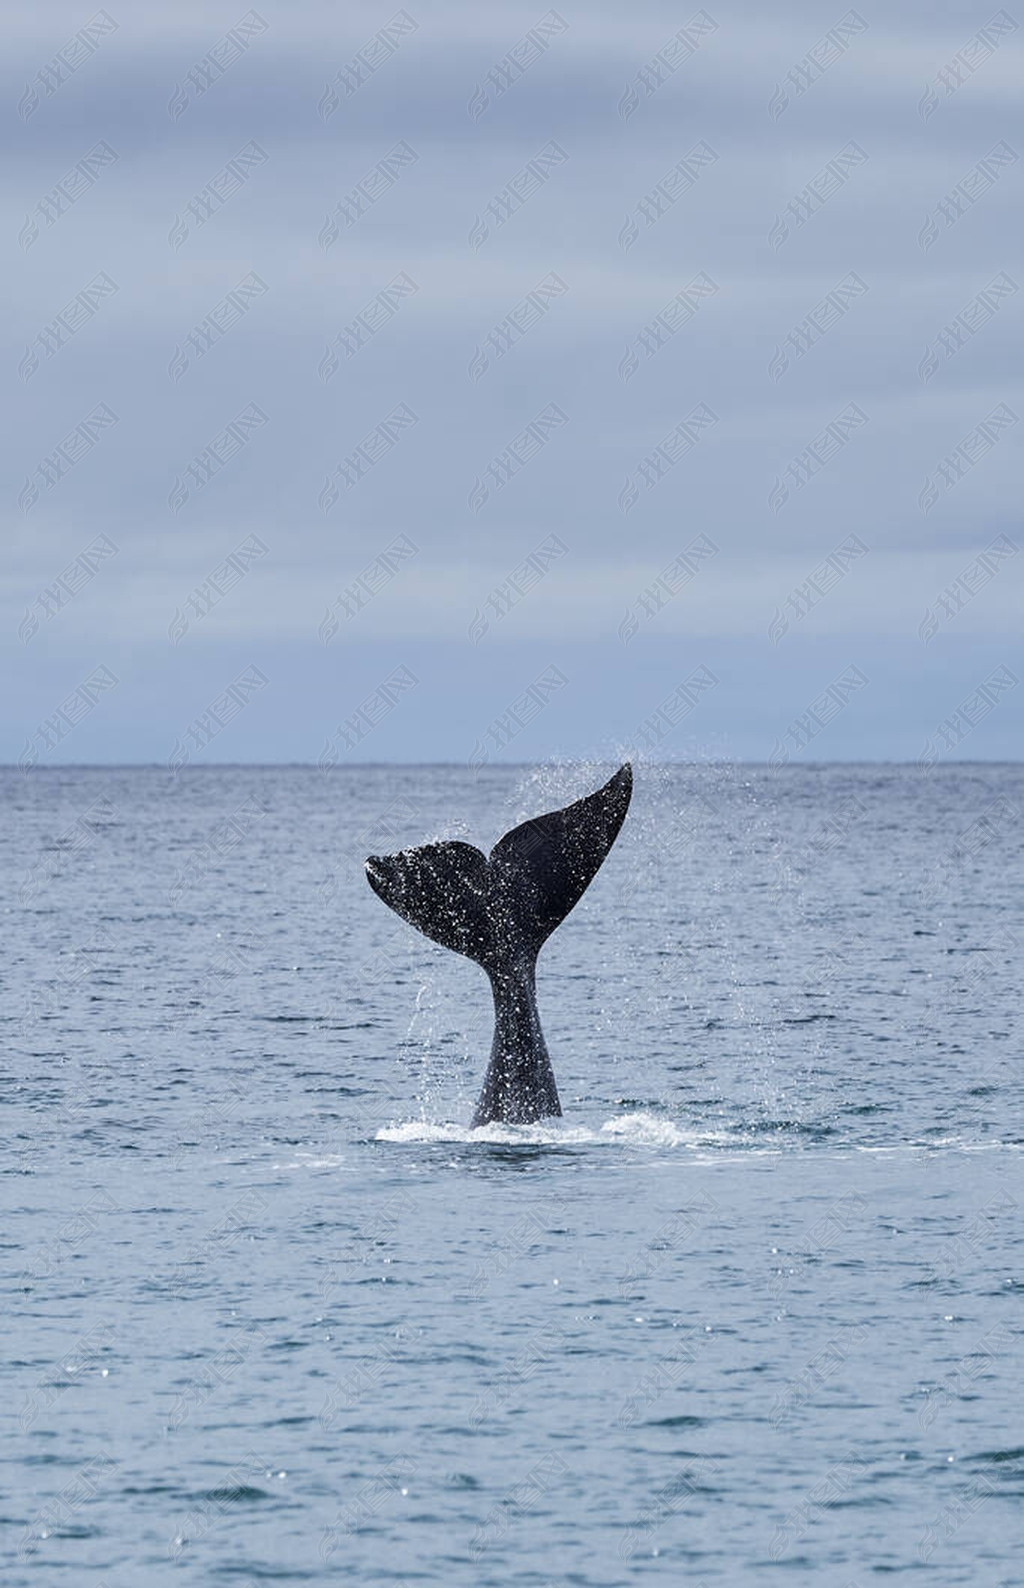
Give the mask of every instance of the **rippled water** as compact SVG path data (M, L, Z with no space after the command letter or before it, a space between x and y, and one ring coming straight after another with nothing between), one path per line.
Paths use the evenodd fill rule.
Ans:
M0 772L3 917L4 1450L2 1584L77 1588L314 1583L508 1585L855 1583L898 1572L927 1584L1021 1585L1024 1443L1020 1390L1024 1288L1020 983L1023 768L985 767L640 768L631 815L602 872L541 955L538 996L566 1117L535 1128L466 1128L489 1048L491 1007L483 971L406 928L365 886L362 856L443 835L489 845L514 822L596 788L608 768L233 769Z

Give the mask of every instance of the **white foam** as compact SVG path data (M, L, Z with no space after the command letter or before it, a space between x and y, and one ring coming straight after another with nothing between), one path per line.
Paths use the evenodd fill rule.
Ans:
M660 1147L693 1146L703 1145L727 1138L720 1133L713 1133L682 1130L669 1120L645 1111L612 1118L601 1125L601 1134L634 1145L647 1145Z
M528 1125L499 1124L493 1123L473 1129L465 1124L416 1120L380 1128L375 1139L403 1143L451 1142L508 1144L576 1145L596 1140L594 1132L582 1127L560 1127L553 1121Z
M717 1134L682 1130L670 1121L645 1112L611 1118L596 1128L555 1119L527 1125L493 1123L473 1129L464 1124L418 1120L385 1126L376 1132L376 1140L406 1143L449 1142L564 1146L621 1144L631 1146L672 1147L695 1147L727 1139Z

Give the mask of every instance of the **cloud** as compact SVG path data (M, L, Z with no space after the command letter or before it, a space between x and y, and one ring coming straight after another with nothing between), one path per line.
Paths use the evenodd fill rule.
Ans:
M168 719L187 717L182 670L226 646L285 655L301 719L337 654L360 664L401 640L460 647L483 692L506 649L527 662L552 642L609 646L610 712L623 657L694 639L734 646L756 674L774 609L843 536L863 534L872 554L785 640L795 668L810 638L886 639L920 663L919 616L970 557L1014 525L1021 433L1005 416L993 445L971 437L1002 404L1024 420L1020 375L1023 287L1010 245L1024 167L1007 108L1022 56L1016 32L1006 33L951 95L937 76L971 34L905 3L848 35L826 70L790 75L840 17L794 0L770 18L753 3L709 11L658 86L647 65L690 18L654 4L595 3L538 32L543 7L409 6L414 23L365 53L365 79L351 93L343 69L393 13L303 1L271 14L200 93L192 69L242 17L189 3L126 14L51 94L37 75L88 16L71 4L20 17L2 76L12 113L35 82L36 108L16 118L17 157L2 179L17 246L1 352L19 393L4 441L2 517L10 567L0 644L34 675L43 642L18 638L25 611L102 534L119 549L45 625L45 647L68 679L110 637L124 643ZM624 647L618 633L627 605L701 532L721 548L714 562ZM419 553L325 648L319 635L324 609L400 534L412 535ZM551 534L572 551L481 639L470 633L493 588ZM268 551L175 646L167 632L189 597L252 534ZM1014 636L1017 568L1007 565L950 627L957 636ZM441 742L461 674L453 663L442 696L417 708ZM27 728L12 706L5 753Z

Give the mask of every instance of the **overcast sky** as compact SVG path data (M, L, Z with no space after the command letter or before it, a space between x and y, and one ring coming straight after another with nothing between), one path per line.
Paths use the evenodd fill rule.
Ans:
M110 0L109 11L53 0L7 20L3 72L6 204L4 546L0 760L26 765L115 761L523 761L546 756L930 761L1020 757L1023 688L1021 495L1024 133L1015 109L1024 61L1024 12L899 0L861 7L723 0L701 10L644 0L517 4L259 2L260 6Z

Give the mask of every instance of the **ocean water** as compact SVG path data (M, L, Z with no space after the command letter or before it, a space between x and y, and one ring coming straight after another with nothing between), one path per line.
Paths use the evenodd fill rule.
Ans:
M491 1008L484 972L399 922L364 883L363 856L445 835L489 846L513 823L596 788L610 767L378 768L59 769L0 773L3 1305L0 1582L7 1588L252 1588L261 1584L554 1585L815 1583L1024 1584L1021 899L1024 768L1014 766L639 767L631 814L601 873L541 954L537 991L565 1117L533 1128L466 1128L489 1048Z

